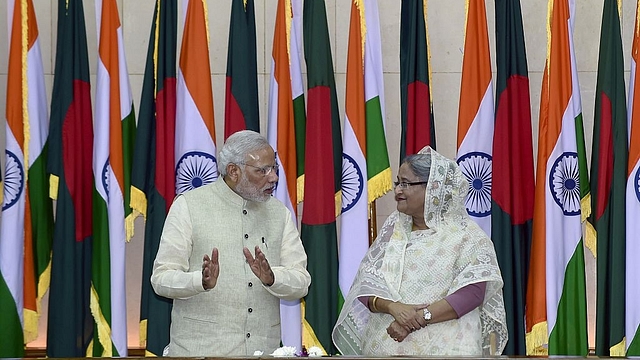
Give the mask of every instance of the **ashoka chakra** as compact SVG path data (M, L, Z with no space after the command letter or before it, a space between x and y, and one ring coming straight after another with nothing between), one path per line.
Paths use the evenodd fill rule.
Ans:
M635 178L635 182L634 180L635 187L635 191L638 201L640 201L640 168L636 171Z
M573 152L563 152L555 161L550 171L549 178L549 184L551 192L555 202L562 210L566 216L571 216L580 215L581 205L579 161L577 153Z
M102 173L102 185L104 189L106 194L109 194L110 184L110 177L111 169L109 159L107 159L107 160L103 166Z
M491 200L492 178L492 157L488 154L480 152L470 152L460 157L457 162L462 172L469 182L469 191L466 198L465 204L468 214L475 217L484 217L491 214Z
M12 152L6 149L6 166L4 184L4 199L2 207L2 212L14 205L20 197L24 187L24 174L25 176L23 165L18 157Z
M217 163L215 157L207 153L198 151L192 151L184 154L180 159L176 167L176 194L180 194L185 192L210 183L216 180L218 176Z
M342 155L342 183L341 187L342 193L342 208L341 212L343 213L351 209L359 200L363 191L363 175L355 160L344 152Z

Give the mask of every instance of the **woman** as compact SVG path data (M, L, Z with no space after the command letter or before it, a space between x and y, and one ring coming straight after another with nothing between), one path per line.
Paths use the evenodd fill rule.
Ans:
M507 340L507 332L502 291L503 283L492 242L467 214L464 204L469 184L455 163L426 146L418 154L407 157L400 167L395 188L397 210L388 217L377 238L364 258L333 331L333 341L343 355L463 355L476 356L501 354Z

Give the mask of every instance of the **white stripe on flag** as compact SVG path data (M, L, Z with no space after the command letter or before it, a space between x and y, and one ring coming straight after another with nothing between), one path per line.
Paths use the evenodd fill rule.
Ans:
M640 298L640 267L635 264L640 256L640 242L637 237L640 232L640 191L640 161L636 161L631 170L627 181L626 196L626 265L625 303L626 305L625 314L625 324L626 346L627 350L633 341L640 342L640 339L634 339L640 328L640 305L637 303ZM634 130L640 129L640 124L632 124L633 115L636 115L636 122L638 117L637 115L640 110L640 104L636 104L634 100L635 88L634 89L637 73L637 65L632 56L631 61L631 68L629 85L628 108L628 116L629 144L636 144L640 139L640 133L633 133L634 138L632 140L632 125L636 125ZM636 154L630 152L631 161ZM637 354L627 354L630 355L639 355Z
M344 123L344 130L343 151L348 157L343 156L343 174L346 170L351 178L361 175L360 182L354 181L351 195L360 194L358 198L347 199L356 202L346 212L344 206L350 203L345 204L345 192L343 188L343 211L341 218L339 249L339 283L342 294L345 299L354 279L361 261L369 248L368 211L368 193L366 161L352 127L348 117Z

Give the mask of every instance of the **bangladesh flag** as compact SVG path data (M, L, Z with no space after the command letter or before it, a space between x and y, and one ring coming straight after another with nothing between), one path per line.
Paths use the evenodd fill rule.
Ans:
M400 72L402 128L400 155L400 162L408 155L415 154L426 145L436 148L436 142L431 84L431 71L429 61L428 38L426 22L427 16L427 0L402 0L401 10L400 41Z
M49 138L48 171L51 175L50 195L56 200L56 220L53 235L53 241L47 339L47 357L83 357L87 355L87 349L93 337L93 320L90 309L92 254L92 208L93 180L92 171L93 129L86 34L83 4L81 0L58 0L58 14L57 43Z
M304 42L304 53L307 66L308 105L306 129L304 204L301 233L302 242L308 255L308 270L314 280L305 299L306 312L305 319L308 324L305 328L303 343L308 347L312 345L322 346L327 354L335 354L335 348L331 340L331 332L338 315L338 273L336 221L336 194L340 191L341 182L342 152L339 115L325 5L324 0L304 1L303 16Z
M625 330L625 206L628 158L627 117L625 99L624 69L619 10L617 0L605 0L602 19L594 120L591 166L591 206L592 210L590 221L596 230L597 238L597 292L596 315L596 356L624 356L626 351L624 342Z
M157 295L153 290L150 281L152 268L158 249L162 230L168 210L175 196L175 133L176 111L176 53L177 31L177 1L156 0L147 56L133 160L131 183L131 207L146 217L140 320L140 331L141 343L145 345L148 355L161 355L169 342L170 319L172 304L171 300Z
M529 84L526 54L520 0L496 0L495 5L496 37L496 64L497 62L495 121L493 148L493 179L491 211L492 238L504 282L503 290L509 339L502 354L509 355L526 355L525 330L524 318L527 278L531 244L534 194L534 174Z
M229 33L226 76L225 117L224 139L226 140L230 135L238 131L247 129L260 132L258 96L256 39L254 0L232 0L232 6Z

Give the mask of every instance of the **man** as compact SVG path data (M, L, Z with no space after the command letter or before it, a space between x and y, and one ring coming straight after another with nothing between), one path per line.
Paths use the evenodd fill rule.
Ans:
M167 215L151 279L154 290L158 295L174 299L168 356L248 356L259 350L269 354L280 345L279 299L291 300L302 298L307 294L311 279L306 269L307 257L291 214L283 204L271 196L278 179L278 167L273 150L265 138L253 131L240 131L230 136L220 151L218 161L220 176L217 181L177 196Z

